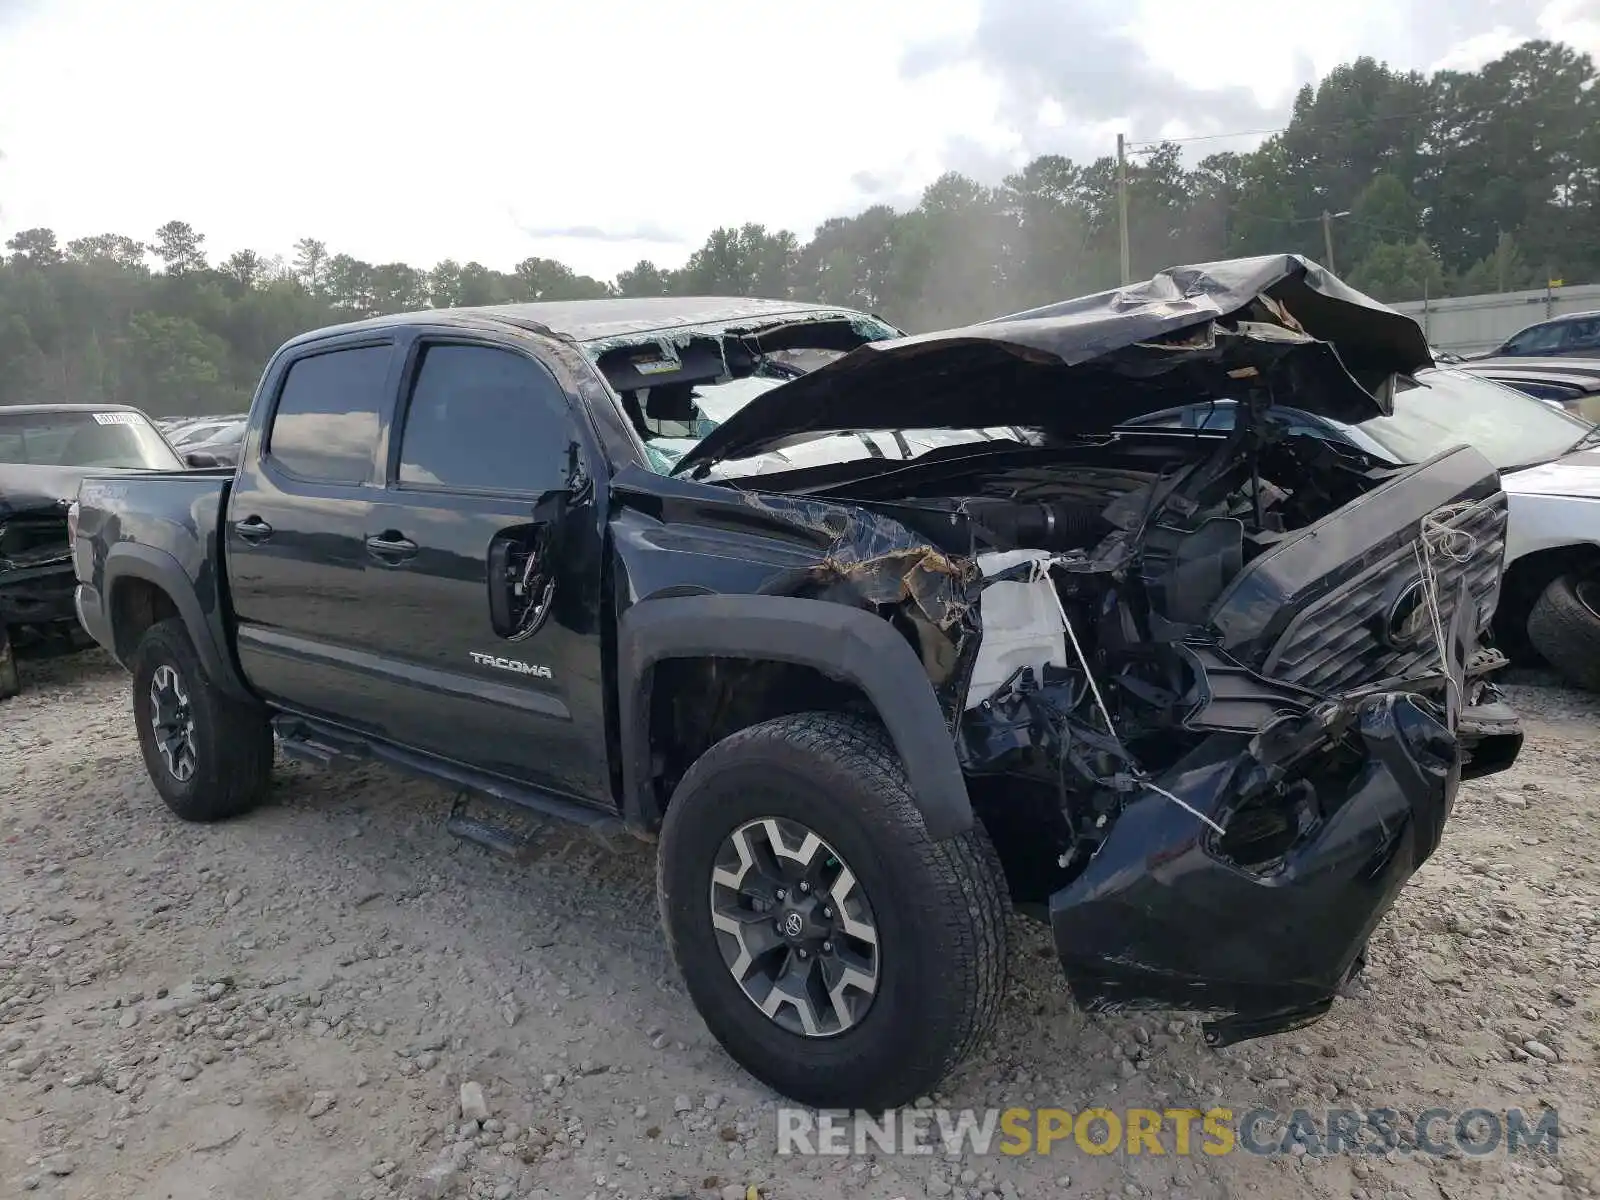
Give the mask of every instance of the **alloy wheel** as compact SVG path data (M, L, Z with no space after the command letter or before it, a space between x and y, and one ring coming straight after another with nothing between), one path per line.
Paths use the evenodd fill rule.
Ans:
M153 674L149 690L152 731L156 745L168 773L181 784L193 777L197 764L194 737L195 725L189 696L177 669L164 663Z
M881 960L877 926L871 907L856 875L832 847L802 823L786 818L766 817L747 822L728 835L719 848L710 883L711 918L723 960L744 994L779 1027L806 1037L833 1037L859 1024L874 1001L879 984Z

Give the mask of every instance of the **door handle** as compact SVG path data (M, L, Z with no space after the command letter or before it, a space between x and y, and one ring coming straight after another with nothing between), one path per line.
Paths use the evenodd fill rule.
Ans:
M273 529L271 525L256 515L251 515L243 520L236 522L234 528L239 537L248 543L255 544L265 540L272 535Z
M383 535L367 537L366 543L369 553L383 561L394 563L412 558L418 551L417 544L396 531L386 531Z

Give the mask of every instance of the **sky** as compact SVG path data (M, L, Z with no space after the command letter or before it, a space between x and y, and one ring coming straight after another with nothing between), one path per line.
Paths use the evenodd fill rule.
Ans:
M214 261L241 247L284 256L306 235L362 259L428 266L446 257L506 270L533 254L605 279L643 259L678 267L715 226L753 221L807 236L820 221L885 201L905 208L944 170L959 169L991 183L1042 152L1087 160L1113 152L1118 131L1138 140L1269 130L1284 124L1297 87L1363 53L1405 69L1474 68L1527 37L1559 38L1600 57L1600 0L1233 0L1224 7L1187 0L869 0L393 0L0 0L0 236L48 225L63 239L110 231L147 239L165 220L186 220L203 233ZM1250 149L1258 133L1199 142L1197 149Z

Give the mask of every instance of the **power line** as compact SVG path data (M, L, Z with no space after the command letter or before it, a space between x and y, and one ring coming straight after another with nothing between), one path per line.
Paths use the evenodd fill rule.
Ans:
M1133 152L1145 152L1167 143L1183 144L1248 136L1265 136L1285 132L1288 126L1268 129L1244 130L1224 133L1178 137L1167 137L1152 139L1128 139Z
M1287 132L1295 126L1287 125L1282 127L1261 129L1244 130L1215 134L1145 139L1129 138L1127 142L1139 152L1168 143L1182 144L1249 136L1267 136ZM1417 117L1433 115L1437 110L1431 107L1407 112L1377 115L1343 121L1301 127L1301 131L1311 133L1346 129L1382 121L1407 120Z
M1349 216L1338 219L1347 223L1378 231L1413 236L1420 236L1422 232L1420 227L1411 229L1380 223L1357 217ZM1248 219L1286 225L1316 224L1322 220L1321 215L1305 217L1280 217L1263 215L1250 215Z

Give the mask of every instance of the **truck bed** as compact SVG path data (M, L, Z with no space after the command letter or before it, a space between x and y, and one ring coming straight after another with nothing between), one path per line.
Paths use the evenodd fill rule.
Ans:
M182 607L194 609L183 614L191 624L196 617L211 634L211 646L196 646L208 661L216 653L232 657L225 620L223 546L217 534L234 473L231 468L90 477L79 488L78 534L74 551L80 621L89 634L123 661L133 647L117 644L111 620L111 604L126 602L119 596L122 584L140 581L158 586Z

